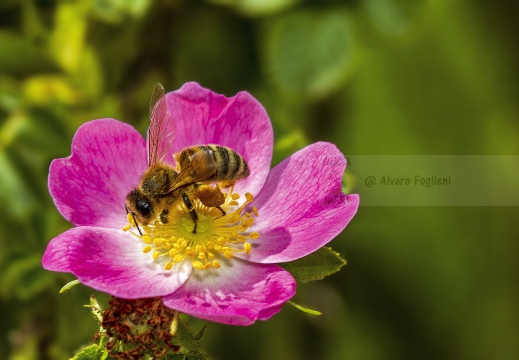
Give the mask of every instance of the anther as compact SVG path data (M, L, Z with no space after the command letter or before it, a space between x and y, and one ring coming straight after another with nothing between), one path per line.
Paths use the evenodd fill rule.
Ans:
M194 263L192 264L195 269L202 270L204 269L204 265L199 261L194 261L196 262L192 262Z

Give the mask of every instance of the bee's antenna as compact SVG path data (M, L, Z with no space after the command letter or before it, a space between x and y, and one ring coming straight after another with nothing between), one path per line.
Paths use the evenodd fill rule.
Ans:
M130 213L131 213L133 220L135 224L140 235L141 236L143 235L142 231L141 231L138 223L134 213L129 211L128 207L125 203L125 209L127 214Z
M136 224L137 229L141 237L143 234L140 228L136 218L135 219L135 215L133 212L131 213L135 224Z

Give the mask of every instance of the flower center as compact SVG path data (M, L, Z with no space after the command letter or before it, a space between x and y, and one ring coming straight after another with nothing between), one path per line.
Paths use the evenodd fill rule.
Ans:
M217 269L221 266L219 259L232 259L236 253L250 253L252 248L250 241L258 238L260 233L248 231L258 213L257 209L253 206L253 212L244 212L244 207L254 199L250 193L245 193L245 201L240 207L238 201L241 195L234 193L231 188L225 195L225 201L221 208L225 214L218 208L205 206L199 199L192 199L192 203L198 217L196 233L193 234L194 222L182 200L178 201L169 210L167 223L163 223L159 218L146 226L138 225L144 230L142 235L132 232L136 236L142 240L144 244L143 252L151 254L154 260L161 262L166 270L171 270L174 264L179 263L186 259L190 261L195 269L203 270L213 268ZM122 229L126 231L136 226L132 215L128 214L128 225Z

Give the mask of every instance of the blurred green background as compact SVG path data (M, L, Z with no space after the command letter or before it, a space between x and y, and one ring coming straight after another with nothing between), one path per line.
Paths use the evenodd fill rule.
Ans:
M50 160L69 155L72 136L80 124L99 117L113 117L132 124L145 133L150 88L159 80L170 91L191 80L229 96L246 89L264 104L275 127L275 163L312 141L334 141L345 154L442 155L519 154L519 48L517 24L519 5L512 1L495 3L471 0L199 0L96 0L92 1L4 0L0 1L0 201L3 205L0 220L0 357L8 359L66 359L98 329L85 304L92 291L80 285L60 296L57 291L73 276L42 271L40 260L48 240L70 227L53 206L46 184ZM350 225L331 245L349 261L341 272L323 281L300 285L294 301L324 311L321 317L310 317L287 305L280 314L246 329L212 324L202 342L216 359L516 359L519 355L519 291L517 285L519 265L518 207L361 207Z

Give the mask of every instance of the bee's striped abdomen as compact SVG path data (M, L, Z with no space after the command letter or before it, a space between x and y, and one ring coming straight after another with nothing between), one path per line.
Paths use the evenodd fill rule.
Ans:
M176 158L180 165L181 169L189 169L189 176L187 181L178 186L182 186L192 181L192 183L202 181L232 181L247 177L250 173L249 168L243 157L233 150L227 147L216 145L200 145L190 147L183 150ZM196 161L196 165L192 164Z
M214 145L203 146L210 150L217 166L215 177L215 180L236 180L249 176L249 168L243 157L233 150L226 147Z

